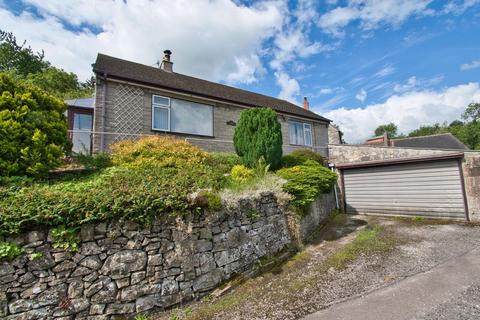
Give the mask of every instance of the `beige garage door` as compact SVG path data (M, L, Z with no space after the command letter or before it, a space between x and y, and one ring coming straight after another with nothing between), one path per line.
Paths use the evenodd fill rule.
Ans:
M465 210L461 174L457 159L425 162L400 164L347 169L343 170L345 191L346 208L348 213L399 215L430 216L458 218L465 218Z

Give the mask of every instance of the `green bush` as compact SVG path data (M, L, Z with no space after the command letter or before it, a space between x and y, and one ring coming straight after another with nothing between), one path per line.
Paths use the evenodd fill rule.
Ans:
M42 175L62 163L61 158L69 148L70 144L67 138L67 124L65 114L66 106L63 102L35 87L16 82L10 77L0 72L0 175L5 176L24 174L35 175Z
M210 166L214 167L218 170L226 174L230 173L232 169L235 165L241 165L241 158L237 155L233 153L213 152L214 153L209 153L206 159L206 163Z
M322 156L309 149L298 149L289 154L282 157L282 167L287 168L302 164L306 161L308 160L312 160L318 162L318 163L323 165L324 164L324 160Z
M277 115L271 108L253 108L241 112L240 118L235 129L234 138L234 144L236 152L242 159L242 163L248 167L254 167L257 163L259 159L263 156L266 162L271 165L271 169L276 169L280 166L282 154L282 139L281 126L278 120Z
M23 250L23 249L16 244L15 243L5 242L0 242L0 259L4 259L5 258L10 260L22 254Z
M254 177L253 170L242 165L236 165L232 168L231 173L231 178L234 183L243 184L247 183L250 180Z
M277 171L276 174L287 180L283 187L285 191L294 196L292 203L295 207L302 209L304 213L320 193L328 192L333 186L337 178L337 175L317 162L310 160L306 160L303 164L288 168L284 168Z
M136 143L128 142L112 148L120 151L111 155L117 165L85 175L73 175L57 181L35 181L29 184L5 184L0 187L0 235L21 232L26 226L45 225L50 227L63 226L68 229L87 222L122 218L142 223L146 223L159 216L195 213L197 208L189 202L189 196L199 190L209 189L214 193L223 188L227 181L227 177L207 160L208 154L181 140L162 138L158 140L147 138ZM147 145L156 141L168 144L169 151L157 146L148 151ZM211 201L215 207L215 201Z

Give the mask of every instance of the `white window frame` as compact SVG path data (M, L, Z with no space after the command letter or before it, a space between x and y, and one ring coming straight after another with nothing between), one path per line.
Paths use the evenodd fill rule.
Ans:
M290 130L290 123L298 124L302 125L303 135L303 144L298 144L290 142L291 145L295 145L312 147L313 145L313 133L312 126L310 123L306 123L298 121L294 121L290 120L288 123L289 125L288 129ZM307 131L310 133L310 144L307 144L306 140L307 141L306 137ZM289 140L290 138L290 132L289 134Z
M152 129L152 130L157 131L166 132L170 132L171 112L171 99L168 97L157 95L152 95L151 123ZM154 119L155 111L154 113L155 108L157 108L164 109L168 111L168 122L167 120L168 125L167 129L155 128L154 123ZM168 100L168 105L154 103L154 98L156 97L163 98Z

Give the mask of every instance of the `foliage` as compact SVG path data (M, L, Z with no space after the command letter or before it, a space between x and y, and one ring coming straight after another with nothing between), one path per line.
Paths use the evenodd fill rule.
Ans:
M298 149L289 154L282 157L282 167L286 168L291 167L302 164L306 161L308 160L312 160L318 162L318 163L323 165L324 164L324 160L322 156L309 149Z
M83 223L122 218L146 224L156 217L195 213L197 208L189 201L189 196L199 190L209 189L215 194L226 185L227 179L222 172L210 164L208 154L183 141L170 138L146 138L135 142L124 142L111 148L118 151L112 155L116 166L81 175L68 175L57 180L39 180L28 183L20 179L14 181L8 180L0 187L0 235L20 232L22 230L33 225L76 227Z
M34 252L30 254L29 260L32 261L36 260L42 257L43 257L43 253L41 252Z
M328 192L333 186L337 178L337 175L317 162L311 160L307 160L303 164L288 168L279 169L276 174L287 180L283 187L285 191L294 196L291 204L305 212L309 206L316 198L321 193Z
M255 210L251 210L246 214L248 215L246 215L248 219L253 220L257 219L259 216L259 212Z
M242 159L242 163L248 167L254 167L262 155L266 162L271 165L271 169L277 169L280 165L282 153L282 139L281 126L278 120L277 115L271 108L252 108L241 112L240 118L235 129L234 138L234 144L236 152Z
M1 259L5 258L10 260L22 254L23 250L23 249L16 244L15 243L7 242L0 242L0 259Z
M396 124L392 123L388 123L390 124L381 125L376 128L374 134L375 132L375 136L380 136L384 134L386 132L390 138L392 138L396 137L398 132L398 128Z
M165 167L194 166L205 162L208 156L207 153L194 146L188 142L171 137L159 136L145 137L137 141L131 140L124 140L111 146L112 154L112 159L114 164L130 168L157 167Z
M269 170L270 166L265 160L263 156L261 156L258 160L253 169L253 175L258 179L263 179L267 174Z
M41 175L46 173L51 169L61 164L60 158L70 146L67 137L67 123L64 114L66 106L63 102L37 88L16 82L9 76L0 73L0 143L2 147L0 151L0 175L9 176L19 174Z
M80 242L80 238L77 235L78 231L78 227L66 227L62 225L57 227L50 230L53 240L53 247L74 252L78 251L78 246Z
M30 46L27 47L25 42L20 45L13 34L0 30L0 71L15 70L20 74L24 76L28 75L28 74L41 72L49 64L44 59L44 52L34 52Z
M76 161L81 164L87 169L103 169L111 166L112 164L112 159L110 154L108 153L97 153L92 155L81 153L80 153L73 156Z
M138 315L136 315L134 319L135 320L147 320L151 319L147 316L142 314Z
M66 72L51 65L48 61L44 60L44 52L34 52L30 46L26 46L26 41L22 44L18 44L15 36L11 33L0 30L0 72L8 72L19 81L25 81L26 83L34 85L59 98L65 99L92 96L94 87L93 77L85 82L80 82L75 74Z
M212 153L208 153L208 157L206 158L206 162L209 166L213 167L222 172L226 174L230 173L232 168L236 165L241 165L241 158L237 155L233 153L214 152Z
M231 179L236 183L240 184L244 184L246 183L254 177L253 170L242 165L236 165L232 168L231 173Z
M222 205L221 196L220 198L219 194L208 190L202 190L196 195L195 200L195 205L198 207L204 208L208 208L210 210L215 211L221 209Z
M467 122L465 123L459 120L455 120L448 125L446 123L442 124L437 123L433 125L429 126L422 126L419 128L414 130L408 134L409 137L413 137L429 135L447 133L451 133L469 148L475 150L480 148L480 122L476 121Z
M480 103L476 103L472 102L466 108L462 116L463 120L475 122L480 121Z

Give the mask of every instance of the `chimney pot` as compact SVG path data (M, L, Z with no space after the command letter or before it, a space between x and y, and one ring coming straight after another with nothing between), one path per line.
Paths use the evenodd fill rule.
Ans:
M171 50L170 50L166 49L168 50L164 50L164 57L161 64L160 68L164 71L172 73L173 71L173 62L171 62L171 54L172 54Z
M306 96L305 98L304 96L303 107L305 110L309 110L309 102Z

